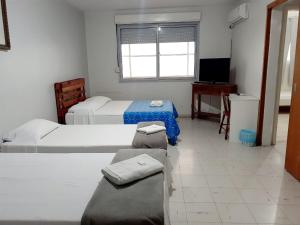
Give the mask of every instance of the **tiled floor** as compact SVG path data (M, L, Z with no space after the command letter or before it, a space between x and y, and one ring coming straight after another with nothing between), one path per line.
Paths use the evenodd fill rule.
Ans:
M175 190L170 199L170 212L172 225L248 225L252 224L263 225L282 225L287 224L300 225L300 183L290 176L284 169L285 146L283 142L274 147L265 147L251 148L237 144L232 144L225 141L223 135L218 135L218 123L200 120L180 119L181 133L179 146L169 148L169 157L173 165L173 174Z

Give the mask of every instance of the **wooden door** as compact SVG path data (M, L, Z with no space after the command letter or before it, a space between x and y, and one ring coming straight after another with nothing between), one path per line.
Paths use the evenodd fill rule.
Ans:
M300 18L299 16L297 43L296 49L295 64L293 87L291 109L289 127L287 147L285 169L290 173L297 179L300 181Z

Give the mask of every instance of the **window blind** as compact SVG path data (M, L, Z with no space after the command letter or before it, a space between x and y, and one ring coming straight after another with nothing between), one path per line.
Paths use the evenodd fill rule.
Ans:
M122 44L131 44L150 43L156 43L157 39L157 32L156 28L124 28L120 30L121 45Z
M196 34L195 27L187 27L184 26L180 27L161 27L159 30L159 41L160 43L179 42L194 42Z

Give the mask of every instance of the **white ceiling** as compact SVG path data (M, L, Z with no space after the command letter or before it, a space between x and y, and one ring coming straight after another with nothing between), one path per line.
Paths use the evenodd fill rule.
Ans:
M219 4L223 4L237 2L240 0L66 0L71 4L77 8L84 11L95 10L101 11L112 10L140 9L159 8L165 8L186 7L199 6L204 5Z

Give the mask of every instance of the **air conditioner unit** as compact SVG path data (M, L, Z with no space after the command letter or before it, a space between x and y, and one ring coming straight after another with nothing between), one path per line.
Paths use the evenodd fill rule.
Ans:
M239 6L231 11L229 15L228 20L230 24L231 29L232 28L237 24L247 19L248 19L249 16L247 3L244 3Z

